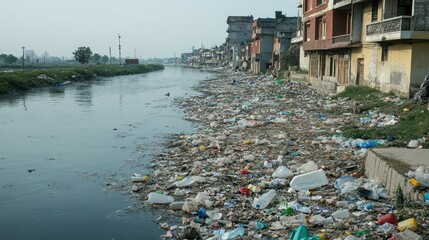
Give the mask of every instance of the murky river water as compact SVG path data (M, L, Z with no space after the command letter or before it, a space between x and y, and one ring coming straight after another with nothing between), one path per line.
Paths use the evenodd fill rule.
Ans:
M191 89L198 81L210 78L211 74L189 69L168 67L163 71L139 75L117 77L70 85L61 90L37 90L21 96L8 96L0 99L0 239L75 239L159 239L159 235L164 233L153 220L158 216L149 210L129 211L129 206L136 207L136 200L114 189L119 186L124 182L129 183L131 174L149 172L145 167L155 152L161 151L161 145L168 133L191 132L193 127L189 122L183 120L183 112L172 104L173 98L195 94ZM164 95L170 93L170 97Z

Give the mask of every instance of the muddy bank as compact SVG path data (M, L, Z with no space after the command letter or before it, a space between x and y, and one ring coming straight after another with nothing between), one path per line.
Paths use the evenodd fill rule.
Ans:
M416 215L417 207L400 210L394 207L397 199L390 197L377 181L362 177L365 152L365 141L361 139L345 139L340 130L342 126L359 122L361 115L353 113L353 103L346 99L334 100L311 89L306 84L273 79L269 76L254 76L239 72L219 70L219 78L202 82L197 88L202 95L180 100L178 104L187 112L187 119L201 124L194 135L177 135L168 145L168 149L154 160L155 171L140 183L135 183L133 188L146 204L159 209L168 215L182 218L181 222L160 221L160 226L167 231L163 238L192 239L255 239L290 239L298 227L304 226L315 239L386 239L399 232L394 226L379 224L379 217L394 212L399 222L419 215L418 227L411 230L428 237L426 230L428 218L421 213Z

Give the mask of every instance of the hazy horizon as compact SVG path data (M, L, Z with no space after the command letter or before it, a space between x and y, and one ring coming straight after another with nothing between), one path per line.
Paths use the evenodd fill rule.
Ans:
M245 16L252 15L256 18L274 17L276 11L281 11L288 16L294 16L298 14L297 4L295 0L271 0L269 4L258 1L230 0L203 1L199 0L183 0L179 1L167 0L150 1L142 0L126 0L121 2L109 0L94 0L90 1L76 0L72 2L59 0L15 0L2 3L2 7L5 11L0 15L0 27L3 37L0 41L0 53L12 54L19 57L22 53L23 46L28 50L34 50L39 57L46 51L51 56L71 58L72 52L81 46L89 46L93 52L103 55L109 55L109 47L112 47L112 56L118 57L118 34L121 34L122 57L131 57L146 58L179 56L183 52L188 52L193 46L198 47L202 46L211 47L224 43L227 36L226 30L227 26L226 22L227 16Z

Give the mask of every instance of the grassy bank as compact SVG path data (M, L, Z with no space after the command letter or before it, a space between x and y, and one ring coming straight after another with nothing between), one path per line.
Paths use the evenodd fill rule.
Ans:
M381 113L395 115L399 120L394 126L374 127L370 127L366 124L360 124L348 126L343 129L345 136L353 138L387 139L390 138L397 139L391 144L401 146L411 140L429 136L429 112L426 105L423 105L411 99L399 99L393 95L380 92L371 88L359 86L346 87L346 91L337 95L335 98L348 98L361 104L361 117L368 116L370 111L377 110Z
M0 72L0 94L5 94L16 91L23 91L39 87L55 86L68 81L72 82L77 81L91 80L97 77L109 77L123 75L127 75L143 73L164 69L163 65L150 65L123 66L111 65L77 66L73 67L49 68L45 69L27 69L10 72Z

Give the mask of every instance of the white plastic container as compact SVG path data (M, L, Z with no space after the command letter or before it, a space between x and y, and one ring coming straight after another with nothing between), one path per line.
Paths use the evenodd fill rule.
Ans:
M305 173L313 171L318 170L318 166L314 161L310 161L297 168L298 173Z
M296 176L292 179L290 183L290 187L296 190L301 190L314 189L328 184L329 183L324 171L321 169L315 171L306 173Z
M163 204L169 204L173 202L174 202L174 198L171 196L166 195L153 192L152 192L148 194L148 202L152 204L154 203Z
M292 171L285 166L280 166L273 172L272 176L278 178L286 178L293 175Z
M258 198L255 198L253 202L252 206L257 209L263 209L267 207L272 200L276 195L276 190L272 189L265 193Z
M280 221L282 225L288 227L304 225L305 226L307 225L307 221L306 217L307 215L301 213L301 214L296 215L292 216L280 216Z
M193 182L191 178L192 177L187 177L179 181L176 181L175 184L177 187L185 187L190 186Z
M348 209L342 209L338 210L332 213L332 217L336 219L344 219L349 217L350 215L350 213Z

